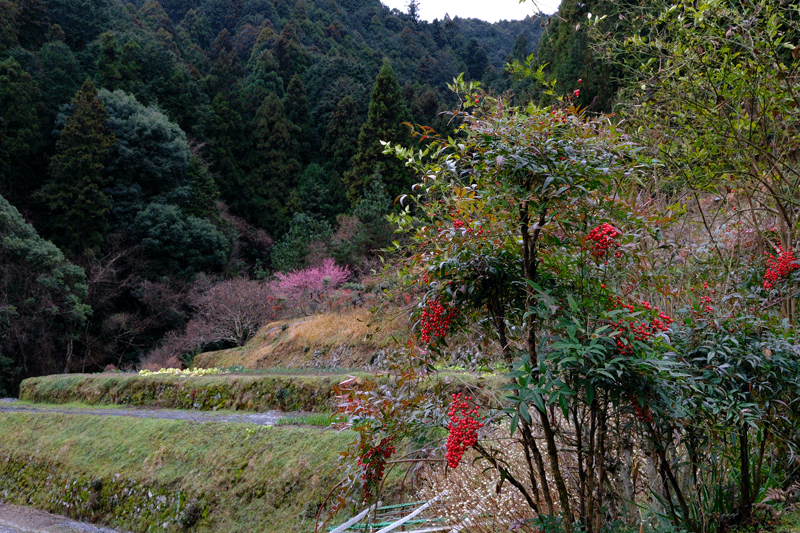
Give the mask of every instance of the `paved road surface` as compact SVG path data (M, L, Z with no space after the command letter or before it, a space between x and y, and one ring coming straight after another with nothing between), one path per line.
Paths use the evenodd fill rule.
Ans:
M270 411L263 413L242 413L184 410L165 409L131 408L51 407L53 406L39 407L27 404L19 404L13 399L0 399L0 412L11 412L15 411L97 415L106 416L124 416L144 418L158 418L176 420L187 420L199 422L215 422L246 423L258 425L274 425L280 417L287 416L287 413L276 411Z
M0 533L120 533L115 530L78 522L68 518L24 507L0 503Z

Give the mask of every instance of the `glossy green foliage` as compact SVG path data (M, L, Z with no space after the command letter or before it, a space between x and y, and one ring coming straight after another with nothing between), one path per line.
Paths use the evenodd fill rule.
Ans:
M69 364L74 339L91 313L91 309L83 303L87 296L86 278L83 269L67 261L61 251L51 242L43 239L4 198L0 197L0 293L0 344L3 354L0 365L4 370L0 386L13 395L20 378L63 371Z
M132 229L133 234L140 238L146 256L150 264L150 275L155 276L173 274L191 277L194 273L220 271L227 262L231 247L229 239L221 231L208 221L189 215L184 215L177 206L155 203L151 203L135 217Z

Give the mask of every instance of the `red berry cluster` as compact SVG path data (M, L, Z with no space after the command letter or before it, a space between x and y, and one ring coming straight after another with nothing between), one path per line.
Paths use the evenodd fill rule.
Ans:
M447 334L453 319L457 316L458 310L450 305L439 300L428 299L425 308L422 312L421 319L422 330L421 331L421 337L424 342L430 343L432 337L437 337L444 338Z
M776 249L778 255L777 259L774 255L770 254L767 260L767 269L764 276L763 283L763 287L768 290L774 287L774 285L795 269L800 268L796 258L792 249L784 250L781 244L777 244Z
M649 302L644 301L640 303L643 308L652 312L658 312L657 317L652 318L649 322L645 320L628 320L623 316L616 322L612 324L612 328L621 333L615 337L618 350L623 355L633 355L633 347L625 341L632 335L634 340L646 342L651 339L653 335L668 330L674 319L657 308L653 308ZM623 303L622 298L618 297L608 296L611 303L609 310L620 308L625 309L631 314L635 313L635 305Z
M447 462L449 467L456 468L466 450L477 442L477 430L484 425L475 419L478 412L478 406L470 407L469 402L473 397L465 397L462 401L460 393L452 395L453 402L447 414L450 418L448 439L446 444L447 452Z
M395 453L395 447L388 445L394 440L394 436L383 438L376 446L369 447L359 458L358 463L362 470L363 490L363 499L367 500L373 487L375 487L379 484L383 477L386 461L391 455Z
M703 311L707 314L711 314L714 310L715 309L711 306L712 300L711 296L701 296L700 300L703 305Z
M637 399L634 397L631 401L631 405L634 411L634 414L639 421L645 423L651 423L653 419L652 414L648 406L645 405L641 405Z
M590 246L590 252L594 257L599 258L605 255L608 250L612 245L618 247L620 244L612 240L621 234L614 227L607 223L605 223L592 229L586 237L586 241L594 241ZM619 251L615 251L615 256L620 257L621 255Z

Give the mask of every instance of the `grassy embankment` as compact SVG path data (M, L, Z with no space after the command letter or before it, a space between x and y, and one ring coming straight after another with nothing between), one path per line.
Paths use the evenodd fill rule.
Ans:
M260 412L272 410L293 411L330 412L335 409L334 386L352 374L289 375L271 374L223 374L200 376L174 375L164 374L142 375L134 373L108 373L104 374L79 374L47 376L25 380L20 387L20 399L30 402L49 403L59 403L79 402L91 405L118 405L183 409L208 410L228 409Z
M333 407L333 385L367 367L374 359L395 349L407 325L405 317L399 310L380 316L372 315L366 308L273 322L263 327L245 346L221 351L198 354L194 363L197 368L237 367L254 374L223 374L210 376L140 375L130 373L84 374L49 376L27 380L21 385L20 398L28 401L50 403L83 402L89 404L110 404L208 410L223 409L262 411L276 409L283 410L330 411Z
M339 453L353 437L353 433L298 427L257 427L248 425L56 414L6 413L0 415L0 497L10 503L26 505L130 531L265 532L313 532L315 511L338 480L332 472Z

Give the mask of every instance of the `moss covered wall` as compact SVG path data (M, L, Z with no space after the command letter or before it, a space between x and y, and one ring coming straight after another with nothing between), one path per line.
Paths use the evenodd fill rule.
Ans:
M206 410L228 409L258 411L278 410L285 411L329 411L335 408L333 386L349 376L344 375L318 376L263 376L241 375L180 376L172 375L144 375L119 373L121 374L76 374L47 376L28 379L23 382L20 389L20 399L33 402L52 403L82 402L89 404L108 404Z
M61 464L39 457L2 450L0 454L0 498L7 503L29 506L93 523L100 523L135 531L184 531L207 519L210 509L207 501L189 494L182 490L171 490L157 489L131 478L123 478L116 474L110 478L94 477L91 473L70 471Z
M0 501L25 505L135 533L153 531L177 532L184 531L239 533L293 533L313 531L316 511L338 479L333 471L339 453L354 436L351 432L339 432L308 428L267 428L248 425L58 414L0 413Z

